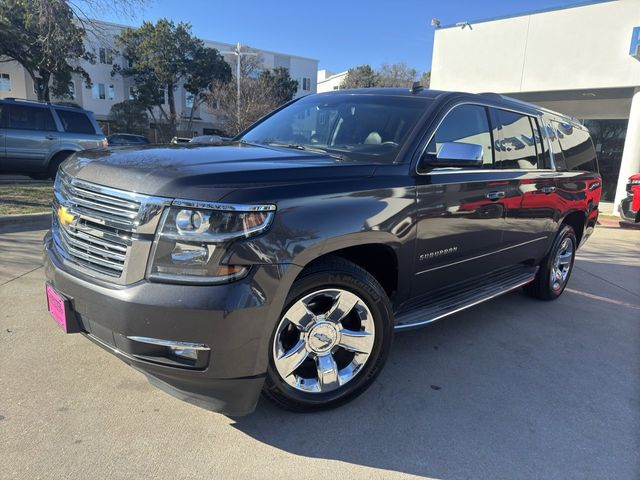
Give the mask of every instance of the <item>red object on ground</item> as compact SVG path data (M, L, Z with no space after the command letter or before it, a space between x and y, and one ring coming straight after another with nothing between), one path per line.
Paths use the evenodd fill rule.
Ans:
M631 186L631 191L633 195L632 206L632 210L636 211L640 210L640 184ZM629 180L631 181L636 180L640 180L640 173L631 176Z

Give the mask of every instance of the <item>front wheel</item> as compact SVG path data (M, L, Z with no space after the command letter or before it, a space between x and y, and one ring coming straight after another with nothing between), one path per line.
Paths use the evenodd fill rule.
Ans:
M524 287L524 291L531 296L544 300L553 300L558 298L563 292L567 284L573 269L577 244L577 240L573 228L568 225L563 225L557 235L553 245L547 256L542 263L534 281Z
M330 408L343 404L360 394L372 383L384 364L390 348L393 331L393 318L388 298L379 283L366 271L352 263L340 258L331 258L307 269L293 285L285 308L271 338L270 363L264 390L265 396L282 408L300 412L306 412Z

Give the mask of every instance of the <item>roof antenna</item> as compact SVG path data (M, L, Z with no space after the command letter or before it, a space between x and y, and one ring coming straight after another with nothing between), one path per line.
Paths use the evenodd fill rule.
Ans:
M410 92L415 94L423 90L424 88L420 83L419 81L415 81L417 82L413 82Z

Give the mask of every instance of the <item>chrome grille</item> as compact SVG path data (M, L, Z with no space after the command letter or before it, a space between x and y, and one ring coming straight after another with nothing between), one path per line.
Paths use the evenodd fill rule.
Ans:
M123 276L135 242L146 244L150 243L150 239L138 240L146 234L153 234L162 208L169 200L105 187L76 179L60 172L56 181L54 193L52 231L56 252L68 263L109 277L121 279L120 283L126 283ZM144 251L138 248L137 252Z

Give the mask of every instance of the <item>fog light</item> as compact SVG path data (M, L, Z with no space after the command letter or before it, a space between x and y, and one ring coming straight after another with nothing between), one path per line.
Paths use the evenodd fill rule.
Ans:
M198 350L189 348L183 348L171 347L172 353L176 356L182 358L191 360L196 361L198 356Z

